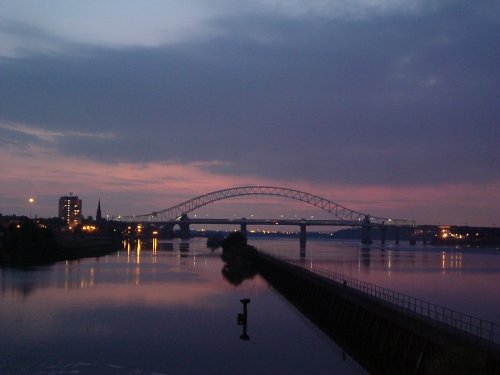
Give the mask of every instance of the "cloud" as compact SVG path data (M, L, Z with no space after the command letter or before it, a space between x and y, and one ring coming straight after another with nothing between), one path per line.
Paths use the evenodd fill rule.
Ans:
M305 1L301 0L261 0L259 3L263 5L269 10L273 10L280 14L292 17L315 17L336 19L339 18L351 18L358 19L370 16L392 13L413 13L427 6L431 2L427 0L418 0L410 2L403 0L334 0L332 1L318 0Z
M46 131L45 136L55 140L64 128L65 140L55 146L60 152L114 162L151 162L174 161L184 163L217 160L220 164L207 167L226 176L244 174L287 180L299 179L324 183L369 183L402 185L493 180L497 178L499 157L497 149L499 109L493 105L499 79L498 58L489 47L498 30L482 16L459 16L476 27L462 28L451 10L443 8L422 16L418 14L385 14L363 22L356 20L294 20L265 14L218 19L217 27L224 31L219 38L165 47L118 50L88 49L85 56L38 56L24 59L22 65L10 60L0 65L4 77L0 91L0 104L4 121L27 124ZM265 43L250 37L255 30L275 37ZM102 136L85 139L75 136L81 131Z
M108 132L93 133L89 133L78 131L54 131L45 129L38 127L30 126L25 124L3 123L0 122L0 129L2 129L32 137L41 141L54 143L59 141L63 138L68 138L68 137L81 139L82 138L113 139L114 135Z
M9 57L21 57L32 52L39 53L61 53L68 44L110 48L155 47L215 38L228 32L218 25L217 20L231 18L244 18L265 15L275 18L300 19L358 19L373 16L397 13L415 13L436 3L428 0L409 1L399 0L306 0L273 0L245 1L213 0L208 3L202 0L176 1L149 0L145 2L133 0L79 1L54 0L50 2L43 2L28 0L19 0L14 2L3 2L1 6L0 25L0 35L3 41L0 51L0 56Z
M51 217L57 214L57 199L72 190L84 200L84 215L93 215L100 197L105 214L115 215L144 214L165 209L197 196L225 188L260 184L292 188L312 193L334 201L351 209L379 216L416 219L420 223L446 223L463 224L460 220L477 225L490 225L498 220L496 216L499 209L498 193L500 186L500 179L490 183L443 184L440 188L432 184L407 187L367 184L317 183L310 181L285 181L278 178L266 179L252 175L226 176L215 173L205 167L211 164L218 164L217 161L201 163L149 162L105 163L78 157L70 157L46 148L27 146L23 147L1 147L0 152L0 201L1 213L6 214L13 212L20 214L26 210L26 196L36 196L36 204L32 211L39 216ZM318 218L329 218L327 214L306 204L280 198L245 197L240 199L232 199L204 207L198 214L210 213L210 217L246 217L253 213L260 217L277 217L284 213L289 217L304 217L312 215Z
M205 169L207 165L218 164L218 161L193 163L159 162L101 162L82 157L63 154L45 146L30 144L18 145L6 145L0 149L0 157L2 161L0 168L1 201L2 213L9 207L18 205L18 209L22 209L26 192L37 197L38 212L48 216L54 216L53 210L56 206L50 202L54 197L66 194L70 191L86 196L107 197L108 213L134 214L144 211L152 211L171 206L205 192L217 190L222 186L231 185L235 186L248 184L252 176L232 177L222 177Z
M2 28L3 37L8 41L9 48L4 48L4 55L11 56L28 52L32 48L36 51L60 51L56 44L69 43L92 46L119 48L131 46L150 47L174 43L189 39L194 36L204 37L211 32L203 21L213 13L212 8L201 2L149 1L145 3L137 1L88 1L84 2L55 0L49 3L19 0L15 2L3 2L0 20L8 26ZM43 40L51 42L38 45L34 41L40 40L41 35Z
M107 192L125 185L127 198L148 186L131 178L120 179L108 166L116 166L127 175L146 180L153 175L140 172L168 166L161 174L175 176L180 186L204 186L202 193L238 182L278 181L281 185L326 186L381 186L390 191L412 187L491 186L500 178L498 149L500 109L497 104L500 58L495 47L500 36L498 7L486 8L482 2L444 1L257 1L239 2L218 0L207 4L198 1L178 2L112 2L59 2L50 7L39 2L3 2L0 31L7 57L0 60L0 143L12 152L14 146L27 155L53 153L47 162L59 166L57 158L77 164L83 160L104 175L115 176L115 181L87 180L104 185ZM46 182L64 178L48 168ZM29 186L27 174L17 180L17 186ZM172 184L162 177L153 194L160 194L162 184ZM34 173L39 171L23 159ZM18 174L11 168L5 174ZM23 168L19 158L15 167Z

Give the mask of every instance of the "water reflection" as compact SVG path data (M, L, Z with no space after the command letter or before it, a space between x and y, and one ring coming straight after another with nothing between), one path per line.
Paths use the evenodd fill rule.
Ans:
M309 241L306 258L299 257L299 243L295 240L277 240L275 241L251 241L252 245L280 256L299 260L305 264L328 269L361 280L464 312L497 322L500 315L500 290L497 285L500 281L500 252L493 248L453 248L429 245L425 246L420 245L412 246L405 244L387 244L383 247L378 244L369 245L370 250L356 241Z
M180 240L137 242L124 243L123 250L106 257L59 263L32 271L0 268L0 319L2 323L0 373L36 373L41 364L64 364L68 368L53 367L53 373L71 368L70 363L99 363L119 365L129 373L203 373L203 367L212 369L212 373L234 373L234 367L242 374L268 373L269 362L281 368L274 373L300 374L353 373L342 359L343 349L335 349L339 355L332 355L333 341L309 328L313 326L278 296L259 275L242 279L236 288L221 272L223 265L217 252L206 249L204 240L191 239L187 248ZM330 267L344 274L492 320L498 319L500 270L498 254L482 254L470 250L419 248L407 249L401 246L371 247L366 251L357 243L342 244L309 240L306 254L302 254L298 241L266 241L268 251L274 251L281 246L283 256L294 257L317 266ZM235 316L238 312L237 301L248 295L251 299L250 323L247 315L247 326L235 327ZM239 364L250 361L252 369L239 369ZM252 340L245 340L243 335L248 335L248 323L252 332ZM196 361L185 360L191 353L197 357ZM81 373L92 373L93 367L88 370L78 367ZM295 351L302 352L300 356L289 355ZM116 341L121 343L120 349L116 349ZM235 334L243 336L240 341Z
M221 259L225 262L221 272L225 279L233 285L239 285L245 280L254 278L258 272L257 266L254 260L245 258L239 257L233 254L226 253L221 255Z
M172 252L177 249L179 252L181 257L185 257L190 250L190 245L189 241L173 242L174 241L161 242L158 238L154 237L150 241L146 241L142 239L131 239L123 241L123 247L127 252L129 256L129 262L140 263L141 253L146 248L149 255L149 251L153 259L157 256L159 251L163 251Z
M79 265L79 261L66 261L64 271L64 290L77 289L83 289L90 288L94 287L96 280L96 271L94 267L91 268L83 272L81 272Z
M462 261L463 257L462 252L450 251L448 252L444 251L442 252L441 263L442 273L446 273L448 271L456 270L460 271L462 268Z
M190 247L189 242L190 241L181 241L179 245L179 250L182 254L183 253L189 252Z
M153 239L152 246L152 250L154 254L157 254L158 248L158 238L154 237Z
M201 265L207 266L206 262L199 262L196 251L190 251L189 241L161 243L156 237L149 242L139 239L123 241L123 250L103 257L92 259L70 260L54 265L24 268L0 268L2 296L9 290L25 297L30 296L36 289L50 287L54 281L48 277L62 267L63 270L55 281L57 286L67 291L77 289L87 289L94 288L97 284L110 282L106 278L109 274L100 278L99 271L102 267L88 266L88 262L103 263L118 265L127 264L124 274L117 275L117 281L122 280L138 286L145 282L149 283L152 275L161 276L165 270L156 267L165 267L160 261L160 255L162 250L174 249L174 244L178 254L173 258L178 261L172 264L177 271L189 273L193 273L195 269ZM146 272L146 279L144 278L143 267Z
M370 268L371 264L371 257L370 248L368 247L363 247L361 250L361 262L364 267L369 268Z
M243 312L238 314L237 317L237 324L242 326L243 331L241 335L240 334L240 339L245 341L249 341L250 337L247 333L248 321L248 310L247 306L250 302L250 299L246 298L247 299L241 299L240 301L243 305Z
M66 373L70 370L81 373L175 373L195 374L202 373L233 374L235 367L240 374L269 373L269 363L288 374L302 374L308 371L319 374L335 371L345 373L341 356L332 355L331 345L321 342L282 298L278 297L259 276L247 279L236 288L221 275L222 262L218 253L202 247L206 242L199 240L190 240L189 250L178 241L160 242L124 242L123 250L103 258L63 262L32 271L0 269L1 290L0 317L2 332L0 339L0 373ZM252 305L241 311L239 341L235 336L235 302L246 296L252 297ZM259 328L259 342L250 339L249 326L255 323ZM29 298L19 298L18 294L29 289ZM290 356L299 349L303 356ZM173 253L165 250L171 245ZM197 360L186 360L194 355ZM241 363L252 363L247 368Z
M378 248L362 247L358 253L356 258L350 257L337 257L333 254L328 255L330 260L326 261L322 254L309 257L308 262L313 263L313 257L315 265L325 264L335 266L335 271L340 272L337 265L341 265L342 270L347 266L355 262L359 273L366 271L371 272L376 270L378 272L384 270L389 277L395 269L407 268L425 268L429 270L439 268L444 273L451 271L459 271L465 266L463 265L464 257L463 252L454 250L440 250L438 258L438 252L428 251L403 251L397 248L384 247ZM299 259L304 263L304 257Z
M305 260L306 256L306 242L304 241L300 241L300 258L301 260Z

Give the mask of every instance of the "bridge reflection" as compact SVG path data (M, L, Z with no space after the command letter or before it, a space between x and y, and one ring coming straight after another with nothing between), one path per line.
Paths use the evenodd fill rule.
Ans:
M434 256L435 250L429 249L431 253L407 251L409 247L403 248L393 245L385 245L360 246L358 252L355 257L329 254L327 258L314 252L309 254L307 243L301 243L295 247L293 258L305 264L326 266L343 273L352 274L355 268L359 273L362 269L370 271L375 268L379 271L383 270L390 276L394 268L400 267L404 264L412 267L419 266L440 270L442 274L453 272L459 272L464 266L463 252L457 249L439 249L439 256ZM129 239L123 242L123 249L127 257L127 263L140 264L143 259L155 263L160 252L173 253L180 259L186 259L197 255L191 253L192 247L189 240L176 239L172 240L161 240L155 237L151 239ZM286 252L289 257L292 249L286 248ZM317 249L317 242L312 249ZM282 242L276 239L276 244ZM197 242L203 240L198 237ZM212 253L217 249L211 249ZM329 259L325 264L325 259Z
M379 240L382 245L391 240L397 245L403 239L408 240L410 244L415 245L418 238L425 245L432 239L437 237L440 231L439 227L427 226L423 227L388 224L379 224L371 223L369 219L353 221L339 220L304 219L222 219L190 218L186 215L182 215L178 220L160 223L138 223L136 227L129 225L124 232L125 238L142 238L150 236L168 239L178 238L185 239L192 237L191 226L196 225L203 225L202 233L206 231L206 227L211 225L219 226L239 227L241 233L245 235L256 233L255 229L248 229L252 227L272 226L273 228L296 226L299 230L295 232L285 232L292 236L298 236L300 243L305 245L308 236L307 227L324 228L354 229L359 228L357 233L361 238L361 242L365 245L371 245L374 239ZM262 230L262 233L279 233L275 231ZM179 229L175 230L178 225Z

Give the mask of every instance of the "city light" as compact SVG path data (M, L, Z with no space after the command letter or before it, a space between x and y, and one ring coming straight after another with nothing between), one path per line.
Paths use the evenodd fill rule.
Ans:
M35 200L35 198L34 197L30 197L28 198L29 208L29 218L32 218L32 205L34 204Z

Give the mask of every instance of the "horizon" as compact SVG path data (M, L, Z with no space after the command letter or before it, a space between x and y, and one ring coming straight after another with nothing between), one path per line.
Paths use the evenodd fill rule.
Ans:
M305 202L297 201L286 197L261 195L259 196L241 196L226 198L211 203L189 212L188 216L193 218L252 219L283 219L330 220L336 217L326 211ZM26 213L6 213L0 212L1 216L12 216L45 219L57 218L59 198L68 196L72 196L82 200L82 214L83 219L95 218L99 202L101 204L103 219L120 221L120 217L125 215L115 213L111 214L102 209L105 204L100 196L96 201L95 207L88 207L82 197L73 192L55 199L54 214L44 215L38 214L36 204L39 200L31 195L26 201ZM489 225L476 225L466 222L440 222L414 222L418 225L424 225L486 227L496 227L496 223ZM157 210L138 214L129 214L133 216L147 215L153 212L157 212L171 208L179 204L189 201L189 199L161 210ZM399 218L392 216L387 220L402 220L414 221L414 218ZM254 204L254 199L268 201L259 205ZM287 203L296 209L285 208ZM379 216L375 213L367 213L370 216ZM265 216L264 212L271 212L270 216ZM210 225L206 230L212 230ZM220 205L225 202L226 207ZM245 214L239 215L246 210ZM242 200L243 204L237 201Z

